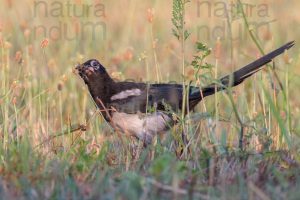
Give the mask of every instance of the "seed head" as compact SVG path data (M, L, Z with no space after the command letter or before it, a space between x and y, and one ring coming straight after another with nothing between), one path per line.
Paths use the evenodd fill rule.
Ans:
M155 11L154 8L148 8L147 11L147 19L149 23L152 23L154 18Z
M21 51L17 51L15 55L15 61L20 64L21 62L22 64L22 52Z
M64 83L63 85L63 82L60 81L57 86L58 91L62 91L63 87Z
M43 49L47 47L49 44L49 39L45 38L46 39L43 39L40 46L42 47L40 48L44 48Z
M30 35L30 30L29 29L25 29L24 34L25 38L28 39Z
M16 105L17 101L17 98L15 97L13 97L12 101L13 105Z
M221 42L220 37L218 37L215 47L215 51L214 52L216 60L217 59L219 59L221 55Z

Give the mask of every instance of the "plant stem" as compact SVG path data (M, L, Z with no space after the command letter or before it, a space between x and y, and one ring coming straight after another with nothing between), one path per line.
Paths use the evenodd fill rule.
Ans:
M186 91L185 74L185 35L185 2L183 2L182 14L181 23L182 24L181 35L180 40L181 38L181 56L182 74L182 79L183 95L182 112L182 119L183 119L185 115L186 103L186 95L187 97ZM181 0L183 1L185 0ZM184 125L184 123L182 124ZM184 130L184 126L183 127Z

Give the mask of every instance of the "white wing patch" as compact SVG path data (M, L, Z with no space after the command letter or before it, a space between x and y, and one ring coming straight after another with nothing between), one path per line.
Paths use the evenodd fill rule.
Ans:
M116 94L111 97L112 102L114 100L126 99L128 97L133 96L137 96L141 95L141 90L139 89L132 89L130 90L126 90Z

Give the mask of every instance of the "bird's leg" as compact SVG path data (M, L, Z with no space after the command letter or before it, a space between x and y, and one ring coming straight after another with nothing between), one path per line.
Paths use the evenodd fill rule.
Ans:
M180 134L182 135L180 137L176 137L175 140L175 151L176 155L178 158L182 158L186 150L187 150L187 153L190 153L191 152L189 146L188 147L189 143L189 140L185 132L183 131L185 130L181 130Z
M190 146L190 142L189 138L188 138L186 133L182 132L182 139L184 146L181 157L182 157L182 155L186 152L188 154L192 153L191 152Z

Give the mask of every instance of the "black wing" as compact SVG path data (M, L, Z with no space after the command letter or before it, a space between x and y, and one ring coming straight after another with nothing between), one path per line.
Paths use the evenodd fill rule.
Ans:
M177 111L181 109L182 103L182 94L183 92L182 85L178 84L150 84L145 86L141 94L137 96L132 96L122 99L115 100L110 103L110 106L114 107L117 111L121 112L130 113L135 113L139 112L144 113L150 109L154 109L162 111L172 110L173 111ZM190 91L197 89L191 86Z

